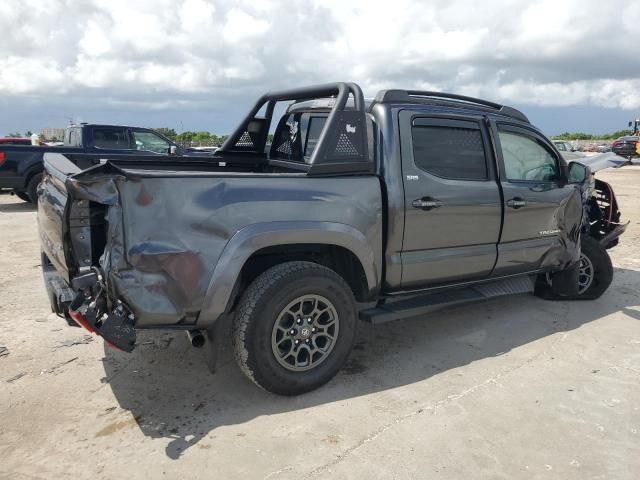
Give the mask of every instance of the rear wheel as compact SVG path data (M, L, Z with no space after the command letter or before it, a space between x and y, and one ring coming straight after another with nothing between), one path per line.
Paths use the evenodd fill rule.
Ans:
M242 297L235 316L233 342L236 360L241 369L254 383L268 391L282 395L297 395L317 388L331 379L338 371L351 351L355 337L357 325L355 303L351 289L337 273L323 266L309 262L296 261L284 263L271 268L262 274L251 284Z
M27 193L30 202L36 204L37 202L37 190L38 186L42 180L44 174L40 173L36 173L30 180L28 184L26 193Z

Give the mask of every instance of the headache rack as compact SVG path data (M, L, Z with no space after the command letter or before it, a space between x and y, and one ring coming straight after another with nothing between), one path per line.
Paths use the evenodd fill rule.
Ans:
M346 83L342 82L267 93L259 99L237 128L228 138L216 153L216 157L225 157L262 156L270 166L302 171L308 174L369 173L374 172L374 165L368 154L367 126L364 97L361 88L354 83ZM270 152L265 152L269 132L273 117L275 104L279 102L324 99L328 97L335 97L313 152L307 157L301 156L286 158L275 157L271 152L293 152L299 145L299 139L296 135L295 129L291 129L281 121L276 130ZM347 108L347 101L350 95L353 97L353 105ZM263 116L257 116L263 110Z
M489 109L506 116L528 123L530 123L528 118L520 111L514 108L489 101L472 97L442 92L411 90L403 90L394 89L390 90L382 90L376 95L374 103L420 103L424 104L457 105L462 105L469 108L473 108L485 110Z

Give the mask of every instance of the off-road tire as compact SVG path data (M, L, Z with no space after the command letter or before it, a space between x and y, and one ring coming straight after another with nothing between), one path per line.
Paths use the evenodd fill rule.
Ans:
M28 183L26 192L30 202L37 205L38 196L37 198L37 190L38 186L42 180L44 174L38 173L32 177Z
M277 265L265 271L254 280L244 293L237 308L234 320L232 339L236 361L246 376L263 389L279 395L298 395L315 389L329 381L339 370L349 355L355 341L357 326L357 317L354 297L351 288L337 273L321 265L304 261L292 261ZM339 319L339 330L333 348L322 362L308 370L302 371L291 371L282 366L277 359L272 349L272 333L274 325L283 309L292 301L303 295L320 295L332 303Z
M28 195L27 192L23 191L14 191L14 194L20 199L26 202L31 202L31 200Z
M536 294L543 298L551 300L594 300L600 297L608 288L612 282L613 278L613 268L611 260L605 248L594 238L587 236L583 236L581 242L581 253L587 256L593 267L594 272L591 284L585 291L579 294L568 296L562 296L554 294L548 286L539 284L536 290Z

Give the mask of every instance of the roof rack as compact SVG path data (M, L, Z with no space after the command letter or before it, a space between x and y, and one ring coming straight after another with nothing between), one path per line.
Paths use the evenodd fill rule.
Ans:
M524 122L530 123L528 118L520 111L514 108L485 100L461 95L442 92L411 90L404 90L393 89L379 91L375 98L375 103L432 103L440 99L450 102L457 102L466 104L472 106L479 106L491 108L499 113Z

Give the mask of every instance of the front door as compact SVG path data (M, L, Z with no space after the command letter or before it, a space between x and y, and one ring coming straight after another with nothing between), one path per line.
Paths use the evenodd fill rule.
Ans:
M497 148L500 159L501 181L504 198L504 223L498 251L498 260L493 275L498 276L534 271L557 265L566 261L566 255L571 247L569 236L573 235L577 238L576 226L582 211L579 193L574 185L568 185L564 179L560 166L562 161L546 139L532 130L512 125L498 123L494 128L494 135L497 139Z
M501 222L501 200L489 142L481 118L441 118L422 116L404 110L400 115L403 181L405 198L405 223L402 253L402 289L417 289L438 284L458 282L487 277L494 267Z

